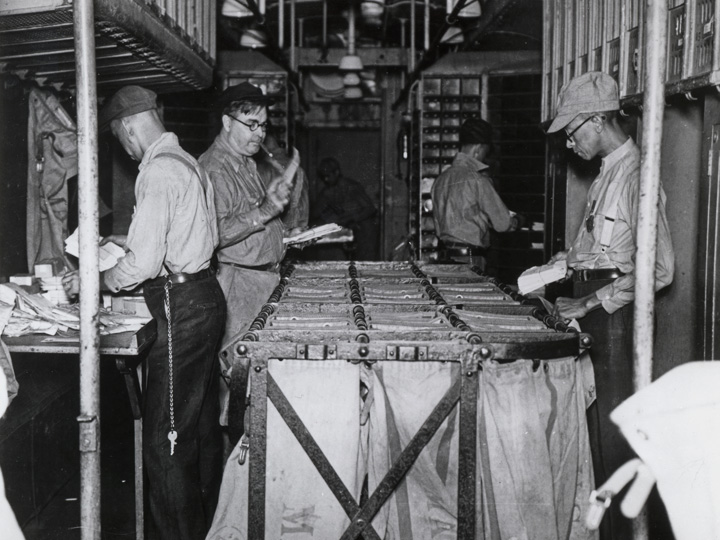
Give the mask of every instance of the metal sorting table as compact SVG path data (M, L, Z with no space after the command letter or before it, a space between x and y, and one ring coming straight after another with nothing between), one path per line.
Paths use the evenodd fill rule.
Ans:
M147 349L156 338L156 322L151 320L136 332L125 332L100 336L99 354L114 359L117 368L125 381L134 420L135 509L136 521L136 539L141 540L144 536L143 485L141 388L136 368L142 360L141 353ZM29 334L17 337L2 337L11 353L60 354L80 355L80 337L78 331L70 331L62 336L50 336L39 334Z
M436 432L458 404L459 412L457 539L476 538L476 502L479 378L487 362L512 363L519 359L532 359L533 365L556 358L578 356L581 350L591 345L591 337L577 332L510 288L468 266L413 263L327 262L289 264L283 268L280 283L247 331L220 353L232 365L229 428L232 442L239 440L248 421L249 435L243 438L249 445L248 538L266 538L266 467L273 444L268 445L268 399L274 406L340 504L350 523L340 538L380 538L371 523ZM360 501L351 494L267 367L275 360L345 361L369 367L380 362L438 362L459 364L458 376L379 484Z

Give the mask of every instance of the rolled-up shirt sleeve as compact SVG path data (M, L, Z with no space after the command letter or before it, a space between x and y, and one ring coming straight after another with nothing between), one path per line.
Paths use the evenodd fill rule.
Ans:
M168 170L160 164L149 164L138 178L136 190L137 203L135 213L129 230L126 247L126 256L120 259L116 266L106 271L103 276L105 283L110 290L116 292L122 289L132 289L147 280L157 277L162 272L162 265L167 252L167 237L172 217L171 207L174 195L172 182L167 182L167 178L171 178L172 170Z

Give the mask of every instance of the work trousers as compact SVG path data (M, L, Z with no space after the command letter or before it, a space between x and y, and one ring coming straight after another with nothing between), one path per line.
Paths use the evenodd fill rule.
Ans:
M616 425L608 418L611 411L633 394L633 304L628 304L611 315L600 307L579 320L582 331L590 334L594 338L590 353L595 375L596 401L588 411L588 423L596 482L599 486L624 463L636 456ZM619 512L619 501L614 501L605 518L601 532L601 540L623 540L632 537L632 522ZM573 297L579 298L589 294L612 282L612 280L593 280L573 283Z
M227 316L224 333L221 344L222 350L237 339L246 331L269 298L279 282L279 273L242 268L220 262L218 280L227 301ZM223 427L228 425L229 388L226 382L220 382L219 413L220 423ZM225 374L231 366L220 357L221 368Z
M151 540L204 540L216 508L222 472L222 442L218 419L218 372L217 353L224 326L226 311L225 299L215 276L206 279L171 285L170 304L172 335L172 402L174 410L174 424L177 437L173 456L169 443L171 394L168 349L168 321L165 313L163 280L154 280L143 285L145 300L157 325L157 337L147 358L143 414L143 456L147 482L146 487L149 515L146 521L147 537Z

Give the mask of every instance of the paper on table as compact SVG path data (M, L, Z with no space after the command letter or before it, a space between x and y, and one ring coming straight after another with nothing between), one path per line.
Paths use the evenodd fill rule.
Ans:
M125 256L125 250L113 242L109 242L99 247L99 271L102 272L110 268L114 267L119 259ZM79 234L77 228L65 241L65 251L69 254L79 258Z
M313 239L322 237L339 231L343 229L340 225L334 224L328 224L322 225L309 229L291 237L287 237L283 240L285 244L292 244L305 242Z

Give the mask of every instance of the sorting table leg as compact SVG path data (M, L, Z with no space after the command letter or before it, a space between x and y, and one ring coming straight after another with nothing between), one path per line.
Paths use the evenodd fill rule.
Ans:
M135 357L116 357L116 368L124 377L134 421L134 460L135 482L135 506L136 540L144 540L144 496L143 487L142 426L141 388L137 372L137 367L142 360Z

